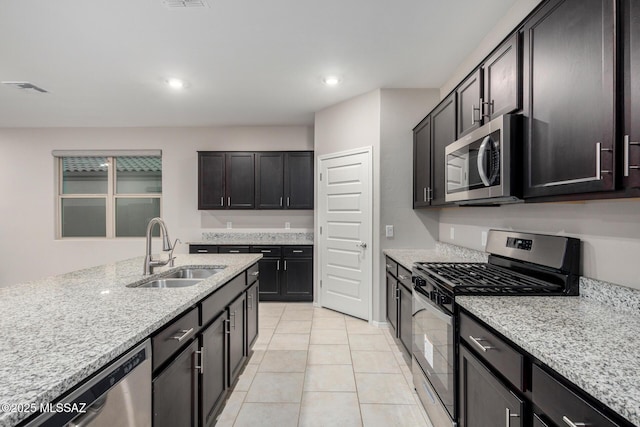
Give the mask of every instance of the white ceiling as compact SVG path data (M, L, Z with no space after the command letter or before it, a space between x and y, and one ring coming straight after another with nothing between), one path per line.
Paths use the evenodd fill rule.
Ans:
M0 81L28 81L48 90L49 94L28 94L0 84L0 127L278 125L313 124L313 113L343 100L379 88L439 88L516 0L209 0L209 8L167 9L160 0L0 0ZM169 77L183 78L190 86L180 92L171 91L164 82ZM344 80L339 87L325 87L320 80L327 74L337 74Z

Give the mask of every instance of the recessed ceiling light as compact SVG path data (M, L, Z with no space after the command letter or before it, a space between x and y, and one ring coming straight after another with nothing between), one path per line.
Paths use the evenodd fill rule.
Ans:
M176 89L182 89L186 86L185 85L184 81L181 80L176 78L172 78L167 80L167 83L171 88Z
M328 76L323 78L323 83L327 86L334 86L338 85L341 81L341 79L339 77L335 76Z

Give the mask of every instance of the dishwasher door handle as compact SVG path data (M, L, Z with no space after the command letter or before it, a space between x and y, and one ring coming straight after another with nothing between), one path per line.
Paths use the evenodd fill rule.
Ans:
M108 396L108 392L95 401L87 408L85 413L74 420L67 425L70 427L86 427L101 413L105 406Z

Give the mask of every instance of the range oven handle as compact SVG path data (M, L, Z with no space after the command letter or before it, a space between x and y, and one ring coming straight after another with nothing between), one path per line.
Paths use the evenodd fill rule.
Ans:
M485 154L487 151L488 145L492 142L490 135L486 136L480 146L477 159L477 166L478 172L483 183L488 188L491 184L489 178L485 169Z
M438 318L438 319L443 321L450 325L454 324L453 323L453 316L445 311L425 297L425 296L414 290L413 295L415 304L414 309L413 316L422 311L426 311L432 314Z

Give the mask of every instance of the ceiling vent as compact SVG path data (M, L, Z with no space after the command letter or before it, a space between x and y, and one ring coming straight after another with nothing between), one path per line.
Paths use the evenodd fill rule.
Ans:
M172 9L199 8L208 8L209 6L205 0L163 0L163 3L167 8Z
M37 86L29 82L19 81L4 81L0 83L7 85L12 86L26 93L48 93L48 91Z

